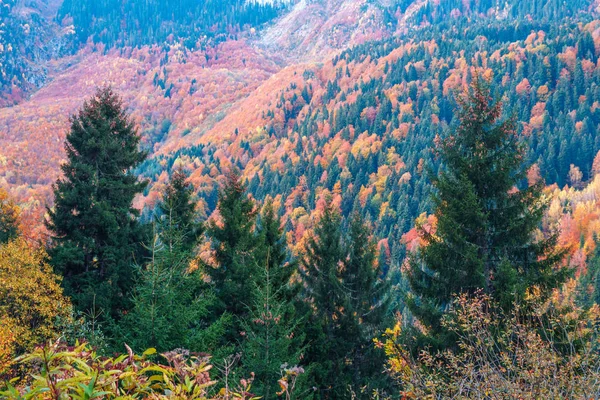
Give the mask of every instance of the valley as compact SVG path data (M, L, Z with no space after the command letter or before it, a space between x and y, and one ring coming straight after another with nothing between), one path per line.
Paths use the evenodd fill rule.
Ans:
M136 352L150 347L146 328L161 352L180 346L195 351L209 350L219 362L235 350L262 355L263 336L275 331L283 352L267 368L258 356L242 368L244 373L264 368L260 389L267 399L276 397L264 374L287 394L290 385L304 373L274 365L288 357L298 364L310 359L306 374L315 383L315 398L351 398L345 388L327 383L339 372L355 398L370 398L398 387L407 398L419 398L438 384L451 393L454 375L469 375L471 364L455 346L481 351L460 329L443 325L442 314L464 319L464 331L477 336L504 330L494 320L507 321L527 338L510 348L511 336L487 338L528 360L567 360L561 349L571 332L550 345L540 344L536 322L521 322L514 304L535 299L542 329L549 320L576 327L576 341L595 354L588 334L596 333L600 285L600 1L596 0L233 0L229 1L155 0L0 0L0 205L20 215L13 223L32 249L47 249L47 256L33 254L23 263L51 264L68 297L83 324L89 324L97 293L106 288L108 295L98 299L107 350L128 339ZM104 209L88 218L84 213L102 204L99 193L118 204L114 215ZM109 174L79 161L85 155L102 159ZM164 220L174 209L178 207L186 224ZM492 360L483 375L504 377ZM16 258L20 244L5 248L7 261ZM246 330L258 336L250 349L244 347ZM73 239L68 235L88 229L96 236ZM336 366L326 366L327 351L336 352ZM427 374L439 367L449 374L443 377ZM277 319L267 316L273 300ZM0 378L4 371L0 339ZM332 348L322 344L333 334ZM79 357L90 356L85 344ZM96 133L109 133L96 143ZM563 380L548 387L564 388ZM278 268L271 281L270 265Z

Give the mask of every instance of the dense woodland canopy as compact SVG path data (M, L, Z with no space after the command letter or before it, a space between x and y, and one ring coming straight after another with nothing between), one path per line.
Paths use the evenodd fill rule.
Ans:
M401 260L404 249L392 248L411 227L415 218L432 209L428 199L430 185L426 171L440 168L429 149L433 139L454 123L454 93L470 81L475 67L492 80L493 96L505 100L504 116L516 116L519 132L528 142L527 160L548 184L563 186L581 173L580 182L592 178L592 164L598 148L597 83L595 23L583 14L578 25L569 17L578 11L577 4L560 2L537 8L530 21L521 16L530 11L516 5L506 10L518 19L506 21L482 16L470 18L476 10L464 10L458 1L455 8L441 6L413 18L426 18L433 23L403 37L362 45L343 52L322 68L313 67L296 73L289 84L276 95L259 120L265 126L259 130L235 119L226 121L237 125L225 127L234 137L225 143L216 135L198 145L187 146L166 156L154 157L141 167L141 173L153 180L160 179L160 173L175 164L184 163L212 174L232 164L247 171L250 192L258 199L279 195L285 204L288 227L299 238L307 222L304 217L315 209L324 190L335 192L337 185L345 189L341 195L343 216L358 212L374 222L377 235L389 244L388 251ZM203 183L200 189L209 214L216 205L216 187ZM461 10L450 23L432 16L450 14L450 10Z
M239 0L225 2L216 0L203 1L185 0L173 0L161 1L155 0L139 2L134 1L124 2L116 0L65 0L61 7L56 18L71 18L76 28L77 39L84 43L90 38L96 42L101 42L111 46L135 46L163 42L169 38L182 39L189 48L193 49L206 44L208 38L223 40L249 27L256 27L276 17L287 3L282 1L268 2L259 2Z
M480 398L493 388L518 398L589 398L597 394L600 269L598 197L600 193L600 26L595 1L382 1L357 6L369 19L372 39L314 61L298 61L271 54L254 40L295 2L167 2L64 1L53 24L41 17L25 29L24 11L14 2L4 2L0 16L10 29L0 32L3 96L12 105L30 85L33 62L68 53L69 72L24 104L0 110L0 185L9 189L0 195L0 377L21 377L0 392L9 399L48 393L75 398L127 395L192 398L279 398L445 398L464 386L464 398ZM113 83L83 101L76 95L60 98L64 85L87 92L105 82ZM332 34L366 31L344 14ZM34 51L42 31L55 38L51 53Z
M579 378L580 387L548 380L546 388L563 393L597 393L595 346L597 307L593 300L559 304L550 296L561 288L572 271L561 263L566 253L557 246L557 236L539 230L547 205L540 181L520 190L513 185L524 177L523 150L513 121L500 121L502 103L495 103L478 75L461 99L458 123L452 135L437 147L445 169L433 182L436 226L419 232L423 242L405 271L411 288L405 297L392 284L397 276L378 261L377 249L368 225L359 214L343 219L340 200L328 195L302 249L290 252L270 198L262 208L251 198L239 172L232 168L218 195L216 216L202 222L185 170L181 167L172 174L150 221L144 222L130 204L146 184L131 173L147 155L138 149L140 138L119 97L109 88L100 89L71 119L72 125L65 145L69 158L62 167L64 174L54 185L55 206L48 210L47 226L53 237L48 244L49 258L19 237L19 211L8 199L2 202L2 233L0 273L5 275L0 285L0 314L6 334L0 349L1 372L9 382L2 393L9 398L41 396L79 398L151 394L168 398L182 394L183 398L278 398L334 399L408 396L444 389L444 395L452 392L455 375L489 374L485 363L468 368L469 346L482 346L478 335L487 334L493 350L480 352L483 362L505 362L504 352L532 352L537 346L563 374ZM507 386L510 394L528 390L529 381L518 381L512 386L503 381L482 387L471 381L468 395ZM495 325L481 327L476 320L489 321L502 314L516 313L517 317L498 319ZM216 383L208 376L210 356L219 371ZM112 359L103 355L118 351L124 344L129 354ZM584 369L569 367L573 359L582 360ZM401 334L399 311L408 322ZM432 347L444 352L427 357ZM436 357L443 361L430 371ZM154 385L144 384L151 374ZM25 329L13 335L19 325Z

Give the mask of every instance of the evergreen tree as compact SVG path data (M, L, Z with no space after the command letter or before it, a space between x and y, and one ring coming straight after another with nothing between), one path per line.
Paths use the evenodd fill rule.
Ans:
M276 215L272 199L268 198L265 203L257 225L257 233L259 245L257 251L257 260L268 260L268 267L273 286L279 289L274 294L278 300L288 303L294 302L297 298L300 288L299 282L291 282L292 277L297 271L298 264L295 260L291 259L284 234L281 224L281 220Z
M578 304L586 308L588 308L596 304L600 304L600 240L595 234L594 239L596 246L594 251L589 257L586 270L580 276L577 283L577 296L576 296Z
M277 398L276 393L278 389L277 381L281 375L281 366L285 364L294 366L298 364L304 349L303 321L296 311L296 298L301 285L290 280L297 269L297 262L291 260L279 218L275 214L272 200L268 198L260 216L257 228L259 240L258 259L263 261L265 265L256 288L257 297L242 325L245 335L242 362L246 375L255 372L254 391L265 399ZM303 391L301 380L296 385L296 393Z
M228 331L225 339L230 343L235 343L241 339L239 321L247 315L249 307L253 305L256 300L256 285L260 271L257 257L258 241L255 233L256 211L254 202L246 193L246 189L237 171L231 171L227 176L227 181L219 196L218 209L222 221L211 221L208 226L207 232L214 255L215 265L208 266L207 270L216 292L217 300L213 313L218 316L225 312L234 317L234 322Z
M301 321L293 319L289 309L294 306L289 302L282 300L280 294L287 289L276 284L277 280L272 278L269 266L270 262L267 258L261 281L256 290L256 299L247 317L243 319L241 326L246 335L242 347L242 363L246 376L254 372L253 392L265 399L276 399L279 388L277 382L281 375L282 365L297 365L300 361L303 350L302 343L304 339ZM301 385L297 384L296 391L302 391Z
M448 308L454 295L460 293L473 293L481 289L492 296L505 308L511 307L514 302L524 298L526 290L533 286L538 287L541 297L546 296L565 279L566 271L554 269L564 253L556 249L556 236L536 241L536 231L540 225L546 205L541 196L542 183L520 190L514 189L525 179L525 170L522 165L523 149L518 140L514 120L499 122L501 103L492 103L489 89L476 78L470 90L459 101L459 123L452 135L442 141L440 155L447 168L432 180L437 192L433 197L437 226L434 234L421 227L420 232L425 243L415 256L408 276L412 293L407 299L410 310L429 333L425 343L437 346L450 345L452 340L440 325L441 317Z
M383 280L381 266L377 261L377 255L376 246L370 235L369 230L359 214L355 214L352 218L346 243L347 258L341 276L344 292L344 313L341 321L343 336L349 339L349 353L346 357L351 360L346 372L355 388L369 388L380 387L382 375L381 367L384 362L384 354L373 346L373 338L378 337L384 328L392 325L389 312L390 299L389 292L390 285L388 280Z
M202 279L201 271L191 265L191 258L184 253L172 252L161 238L161 233L157 231L149 248L150 257L147 263L138 267L138 276L132 297L133 306L120 323L120 337L123 341L114 343L116 349L120 348L123 342L128 343L135 351L142 351L150 347L155 348L160 352L181 348L197 351L216 350L221 338L230 322L230 318L227 314L211 320L210 311L215 301L214 294Z
M61 168L63 173L54 186L54 208L48 208L49 219L47 225L52 235L52 243L49 253L53 267L64 276L63 282L65 293L71 296L75 305L79 310L88 311L118 318L129 306L129 295L133 282L134 272L132 259L138 250L143 230L137 219L140 212L132 207L133 198L145 188L147 182L139 182L132 171L147 155L138 149L140 139L132 121L124 109L121 99L109 88L100 89L71 119L71 130L67 136L65 146L67 161Z
M214 340L207 339L206 325L208 310L214 300L214 296L202 279L201 271L192 264L195 257L194 249L198 244L202 229L192 196L194 187L186 182L187 176L182 169L178 169L173 174L162 195L162 200L157 206L154 237L149 248L150 258L145 265L138 267L138 278L133 294L133 307L123 320L121 326L123 339L135 349L141 351L152 346L159 351L168 351L177 348L184 348L196 351L205 350L204 344L214 344Z
M381 375L382 355L376 355L372 348L372 340L384 326L387 309L386 285L381 281L375 248L361 220L356 217L352 223L349 236L345 238L341 234L342 220L340 214L329 201L307 244L303 261L303 279L306 290L306 298L311 307L306 326L308 347L306 360L311 367L311 377L320 398L347 398L353 394L363 396L372 389L377 377Z
M312 307L307 319L306 330L308 347L307 352L307 362L312 366L311 381L323 398L333 398L338 390L343 390L343 383L336 385L341 376L340 353L344 353L335 347L340 343L336 341L340 328L338 324L342 293L342 287L338 277L339 262L344 259L344 252L341 239L341 217L329 202L314 229L314 234L309 237L302 262L303 279L306 291L305 297Z
M157 222L160 226L161 232L161 241L173 252L177 251L187 253L192 253L198 242L203 232L203 225L199 222L199 218L196 211L196 204L193 198L194 189L192 185L187 182L187 175L182 168L178 168L173 172L168 185L164 190L162 202L158 204L157 208L158 212L157 218Z
M19 208L9 197L8 193L2 188L0 188L0 244L5 244L19 236L19 216L20 212Z

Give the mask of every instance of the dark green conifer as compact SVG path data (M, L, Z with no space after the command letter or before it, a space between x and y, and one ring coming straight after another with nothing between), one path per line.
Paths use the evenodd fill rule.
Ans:
M118 95L108 87L97 91L71 119L71 129L66 138L65 146L67 161L61 168L63 173L54 186L54 207L48 209L49 218L47 225L52 235L52 244L49 252L52 264L64 277L63 282L65 293L71 296L76 307L82 311L118 318L129 306L130 292L134 278L133 260L140 247L143 229L138 222L139 211L132 207L133 198L144 190L147 182L140 182L132 169L145 159L146 153L139 150L140 138Z
M256 375L252 390L265 399L276 399L279 388L277 382L281 375L282 365L295 366L300 363L304 348L303 319L298 316L295 305L299 286L298 282L292 282L292 278L297 268L297 263L290 259L281 224L275 213L272 200L268 199L260 216L258 227L259 249L259 257L264 263L256 288L256 299L242 325L245 334L242 362L246 375L252 372ZM304 376L296 384L296 393L304 392Z
M205 351L204 345L214 345L216 341L208 338L207 332L208 310L214 300L214 295L204 282L200 271L193 263L202 228L193 197L193 186L186 182L188 175L181 169L177 169L172 175L170 180L162 195L162 201L157 205L153 239L149 246L149 259L142 265L138 267L138 277L133 294L133 306L121 323L122 339L135 349L141 351L152 346L159 351L168 351L178 348L184 348L196 351ZM219 320L212 330L223 322Z
M292 277L297 271L298 267L298 263L290 256L287 244L281 224L281 220L277 216L273 204L273 200L269 197L265 203L257 225L257 235L260 244L258 248L257 260L263 260L268 263L269 274L275 288L279 288L274 295L279 300L290 304L295 301L300 290L300 286L298 282L292 282Z
M229 342L234 343L241 339L239 326L240 318L247 316L248 308L252 306L256 300L256 285L259 278L260 267L257 258L257 252L259 242L255 233L255 227L257 211L253 200L247 195L245 186L236 170L227 174L225 185L219 195L218 209L220 216L220 221L209 221L207 232L214 255L215 265L207 266L207 272L216 291L217 302L213 311L217 316L225 312L233 316L235 322L227 334L226 338Z
M345 349L338 349L343 344L336 340L339 335L341 327L338 323L340 316L343 294L343 290L338 271L340 261L344 259L344 253L341 230L341 216L329 202L314 229L314 233L309 237L302 263L302 275L305 287L305 297L311 308L307 319L306 330L308 346L307 351L307 362L312 365L311 381L323 398L333 398L338 391L343 391L345 383L341 381L342 371L341 359Z
M194 189L192 185L187 182L187 175L181 167L174 171L166 188L163 194L163 200L157 207L158 213L157 218L157 222L161 227L161 240L173 251L177 250L187 253L191 253L197 245L199 239L203 232L203 226L199 219L196 210L196 204L193 198L194 194Z
M547 295L564 280L567 271L555 269L564 253L556 249L556 236L538 240L536 233L547 205L542 197L542 184L533 185L523 190L516 189L524 179L523 150L518 138L514 120L500 121L501 103L492 103L488 88L476 78L470 90L459 101L459 124L451 135L440 143L440 155L447 168L432 180L437 191L433 197L437 227L435 233L420 226L420 232L425 243L415 256L408 276L412 292L408 299L408 305L413 314L428 331L427 344L443 347L452 343L440 324L440 319L449 306L454 295L460 293L473 293L481 289L492 296L505 308L511 307L515 301L522 300L528 288L536 285L542 297Z
M391 299L389 295L390 282L382 277L382 265L378 263L376 245L372 238L367 226L358 213L354 215L351 220L345 246L347 255L340 277L343 284L344 296L342 326L342 331L345 338L349 339L349 353L346 357L351 360L347 367L346 374L351 377L351 383L356 389L366 387L370 389L379 387L384 379L381 367L384 362L384 354L373 346L373 339L381 334L383 329L394 324L390 319L389 308Z
M361 219L357 217L351 222L349 236L342 235L342 218L329 200L307 244L303 261L303 279L310 310L306 326L308 347L307 352L307 361L311 366L311 378L320 398L348 398L353 395L365 396L379 383L377 377L381 377L382 355L372 348L372 339L384 329L387 313L387 284L383 283L377 260L376 249Z

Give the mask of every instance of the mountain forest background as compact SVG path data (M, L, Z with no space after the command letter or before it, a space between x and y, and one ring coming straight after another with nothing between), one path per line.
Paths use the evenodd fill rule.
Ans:
M167 398L475 398L490 391L523 398L582 398L598 396L597 320L600 295L600 175L600 3L594 0L462 0L138 1L4 0L0 4L0 269L0 370L7 398L78 398L163 396Z

